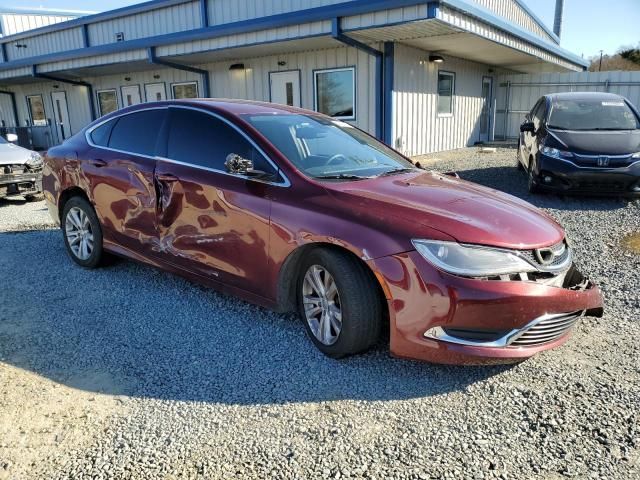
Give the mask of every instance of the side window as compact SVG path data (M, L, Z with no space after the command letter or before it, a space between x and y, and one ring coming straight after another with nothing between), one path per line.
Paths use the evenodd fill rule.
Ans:
M453 115L453 101L455 93L455 74L451 72L439 71L438 74L438 100L437 109L438 115Z
M534 109L532 115L532 120L535 124L537 129L545 115L546 107L546 102L544 98L541 98L538 103Z
M169 159L204 167L225 171L225 162L228 155L233 153L253 161L255 169L264 171L272 174L276 173L273 167L253 146L246 138L233 128L223 121L206 113L187 109L173 108L171 112L167 154Z
M113 128L117 120L111 120L101 125L93 130L90 135L92 142L96 145L105 147L108 146L110 136Z
M141 155L154 156L156 152L157 135L161 128L166 114L166 109L156 109L132 113L118 118L116 123L112 130L109 141L108 146L114 149Z

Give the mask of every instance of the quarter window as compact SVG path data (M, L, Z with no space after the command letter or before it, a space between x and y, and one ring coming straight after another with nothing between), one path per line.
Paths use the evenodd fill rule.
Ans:
M356 116L355 89L355 68L340 68L335 69L316 71L314 75L315 103L315 110L326 115L336 118L346 120L354 120Z
M225 162L229 154L237 154L254 162L254 168L272 174L276 173L273 167L253 146L246 138L233 128L223 121L206 113L188 109L174 108L171 111L167 153L169 159L222 171L225 171Z
M455 73L440 71L438 74L438 115L453 115L453 100L455 92Z
M174 99L179 99L198 98L198 87L196 82L188 82L186 83L180 83L172 84L172 91Z
M42 95L33 95L27 97L27 101L32 125L37 126L45 126L47 123Z
M98 103L100 115L103 116L118 110L118 102L116 90L104 90L97 92Z
M156 152L156 146L158 133L162 126L166 113L166 109L158 109L141 111L125 115L117 119L117 121L111 133L108 145L111 148L127 152L149 156L154 156Z
M111 120L101 125L93 130L90 135L92 142L96 145L105 147L108 146L110 136L113 128L117 120Z

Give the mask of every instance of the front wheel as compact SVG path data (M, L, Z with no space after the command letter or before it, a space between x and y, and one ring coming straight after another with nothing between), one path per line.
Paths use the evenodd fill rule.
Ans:
M100 224L93 208L89 202L83 198L79 197L74 197L67 201L64 207L61 224L65 245L70 256L76 263L86 268L96 268L100 263L103 257L102 232Z
M367 350L379 338L382 321L382 303L377 287L371 275L360 261L346 253L323 250L316 250L310 254L302 266L301 273L298 280L298 298L299 310L306 329L313 343L326 355L333 358L339 358Z

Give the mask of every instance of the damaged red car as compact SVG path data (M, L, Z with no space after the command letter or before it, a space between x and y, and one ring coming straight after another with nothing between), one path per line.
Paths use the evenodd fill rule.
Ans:
M347 123L301 109L256 102L220 100L193 100L152 103L130 107L98 120L60 146L50 149L45 159L43 184L50 213L60 223L67 251L74 261L85 268L98 267L107 252L144 262L280 312L297 311L313 343L325 354L336 358L368 350L388 330L392 355L436 362L470 364L515 362L564 343L581 316L602 316L602 299L599 289L575 268L571 246L562 228L551 217L518 198L447 175L421 170L400 154Z

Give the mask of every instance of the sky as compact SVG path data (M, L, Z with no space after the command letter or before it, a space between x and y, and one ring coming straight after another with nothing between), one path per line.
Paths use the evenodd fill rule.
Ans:
M640 0L575 0L565 0L565 10L561 46L586 58L597 55L601 49L607 54L613 54L622 46L637 46L640 42ZM108 10L141 2L133 0L0 0L0 6L31 8L36 7L99 11ZM550 28L553 24L555 0L523 0Z

